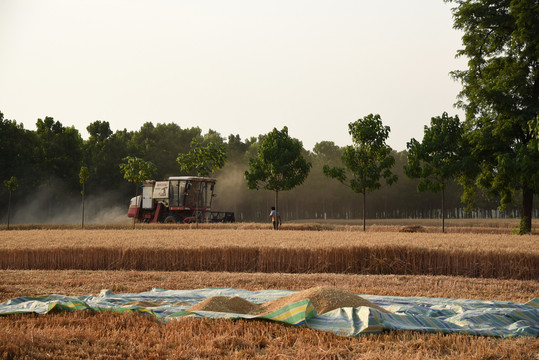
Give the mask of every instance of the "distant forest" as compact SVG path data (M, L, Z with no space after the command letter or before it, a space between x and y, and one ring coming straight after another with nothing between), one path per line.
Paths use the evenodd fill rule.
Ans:
M81 165L89 168L89 176L85 188L87 222L108 223L126 217L130 199L135 194L135 186L123 178L119 165L126 156L135 156L151 162L157 167L154 180L161 180L171 176L183 175L176 160L179 153L188 153L193 138L205 143L213 142L226 145L227 161L224 167L213 175L217 180L213 209L221 211L235 211L237 221L268 221L269 210L274 200L274 193L262 190L248 190L243 174L248 168L248 159L255 156L256 150L264 135L243 139L238 135L223 136L211 130L204 135L199 127L183 128L174 123L146 123L137 131L124 130L113 132L107 121L95 121L87 127L89 138L84 140L77 128L64 126L50 117L37 120L35 131L27 130L18 122L6 119L0 114L0 184L14 176L18 179L18 189L12 193L11 223L80 223L81 187L79 176ZM342 148L329 141L319 141L312 150L304 150L304 155L313 165L305 183L289 191L280 193L280 211L284 222L302 219L358 219L362 217L362 195L354 192L337 181L324 176L322 169L324 165L341 166ZM393 186L384 185L379 190L367 193L367 218L439 218L441 214L441 194L417 191L418 180L410 180L404 173L403 168L407 161L407 151L393 152L396 161L392 171L400 177ZM477 209L466 213L460 199L462 190L456 183L449 183L445 193L447 218L480 217L520 217L520 204L511 205L504 211L498 211L499 199L488 199L478 192ZM8 189L3 185L0 191L0 218L4 224L7 215ZM534 218L539 217L537 198L534 202Z

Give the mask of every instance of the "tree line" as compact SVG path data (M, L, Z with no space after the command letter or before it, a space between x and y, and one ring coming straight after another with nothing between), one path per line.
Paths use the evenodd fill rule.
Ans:
M539 9L536 1L444 0L455 5L452 9L455 29L463 31L462 48L456 55L468 58L468 69L451 72L453 78L462 83L457 106L465 111L466 119L462 121L445 113L432 117L430 125L425 127L422 143L412 138L405 151L397 152L385 144L390 130L377 114L370 114L348 125L353 144L342 148L329 141L318 142L312 150L303 149L300 142L294 139L294 157L289 159L290 164L300 157L305 177L287 169L287 162L275 157L276 148L264 140L272 137L272 133L244 139L232 134L226 138L211 130L205 134L197 127L183 129L175 123L154 124L147 122L137 131L112 131L107 121L96 121L87 126L89 138L84 141L75 127L66 127L51 117L37 120L36 131L29 131L15 121L6 119L0 114L0 179L6 184L6 191L1 193L2 200L14 198L15 203L45 196L46 201L33 211L44 214L54 213L71 196L78 194L82 182L86 196L103 197L93 208L95 213L110 205L126 203L132 188L124 179L119 167L128 155L153 163L156 179L201 170L212 151L196 155L197 144L208 149L210 144L227 156L214 175L219 181L220 194L215 203L224 210L235 211L237 219L248 221L266 220L272 201L266 192L248 190L259 188L258 182L266 183L262 187L275 192L275 204L279 190L289 190L281 200L281 214L286 219L322 218L395 217L453 217L479 209L476 213L499 216L497 209L521 217L520 233L530 232L532 219L537 216L537 201L533 196L539 193ZM80 177L82 167L87 167L84 183ZM288 185L286 180L296 176L300 180ZM277 168L279 176L272 172Z
M82 166L87 168L84 192L88 198L103 198L88 211L98 212L112 206L124 207L126 211L134 191L134 185L125 180L120 168L127 156L137 157L155 164L154 179L164 179L170 176L197 174L187 169L182 169L177 161L179 156L188 154L193 143L218 144L226 154L226 164L212 175L218 179L214 204L220 210L235 211L237 219L243 221L267 221L270 207L275 203L272 192L249 190L244 174L249 170L249 159L256 158L257 151L265 138L265 134L245 139L232 134L225 138L211 129L204 135L199 127L183 128L174 123L146 123L137 131L118 130L113 132L108 121L96 121L87 126L89 136L85 141L76 128L64 126L50 117L37 120L35 131L28 130L14 120L5 119L0 111L0 178L3 182L15 177L19 185L12 195L15 205L28 203L41 192L47 192L46 200L40 203L41 208L28 209L46 219L57 213L61 213L67 202L71 202L73 207L80 206L79 198L82 187L79 176ZM310 171L303 184L281 195L280 211L284 220L301 219L353 219L363 217L362 196L324 175L324 166L342 167L346 147L340 147L330 141L319 141L311 151L301 148L301 154L311 165ZM408 178L405 173L410 151L389 151L394 160L392 170L398 181L391 185L384 184L370 194L365 211L368 218L441 217L440 197L434 193L416 191L421 180ZM455 181L448 181L445 209L450 209L449 217L474 216L463 212L460 199L462 191ZM480 197L477 206L495 217L499 199ZM7 204L10 193L5 186L1 194L2 203ZM501 216L513 216L516 205L503 212ZM2 213L5 218L7 209L3 206Z

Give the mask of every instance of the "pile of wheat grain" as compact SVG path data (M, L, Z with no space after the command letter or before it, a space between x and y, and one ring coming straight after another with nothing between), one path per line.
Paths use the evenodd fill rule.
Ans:
M282 308L306 299L309 299L318 314L322 314L338 308L351 307L359 307L364 306L376 309L383 312L389 312L381 307L359 296L343 290L327 287L314 287L294 294L261 304L256 304L238 297L233 297L219 296L211 297L189 308L188 311L210 311L240 314L262 315L271 313Z

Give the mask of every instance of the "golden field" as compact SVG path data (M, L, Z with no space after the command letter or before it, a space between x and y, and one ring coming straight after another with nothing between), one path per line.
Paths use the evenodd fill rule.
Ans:
M442 297L525 302L539 295L539 240L536 235L522 236L510 235L510 226L490 226L486 232L472 225L473 231L449 231L445 235L428 228L426 233L401 233L384 225L372 225L366 233L348 225L298 224L277 232L267 229L267 225L246 224L192 227L137 225L137 229L98 226L85 230L62 226L56 228L0 231L0 302L19 296L31 296L55 293L67 295L95 294L106 288L118 293L147 291L154 287L173 289L191 289L211 287L232 287L252 290L271 289L303 290L317 286L328 286L359 294ZM47 358L63 359L84 358L120 359L274 358L353 359L539 359L539 338L502 339L453 334L449 335L412 332L393 332L356 338L347 338L308 329L263 322L198 319L164 324L147 316L101 313L63 313L51 315L17 315L0 317L0 359Z
M133 230L82 230L78 229L56 230L9 230L1 233L0 249L71 248L141 248L149 247L163 249L227 247L257 247L306 249L335 248L347 248L355 246L372 247L395 246L404 246L427 249L481 251L496 251L539 254L539 238L534 235L519 236L507 234L441 233L425 233L341 231L317 231L253 229L178 229L174 226L167 229L147 227Z
M0 317L0 359L47 358L63 359L86 358L117 359L186 359L209 358L246 359L253 358L364 359L536 359L539 352L539 340L531 338L505 339L459 335L428 334L416 332L392 332L356 338L348 338L314 330L280 325L275 323L202 319L175 321L164 324L142 315L98 313L62 313L51 315L19 315ZM470 298L524 302L539 295L539 283L535 281L506 280L440 276L352 275L326 274L282 274L201 272L109 271L69 271L5 270L0 272L0 302L17 296L56 293L71 295L96 294L104 287L117 292L141 292L156 287L172 289L187 289L211 287L232 287L252 290L269 289L287 289L300 290L318 286L336 287L360 294Z
M430 275L446 275L495 278L539 279L539 248L536 235L521 236L502 234L461 234L337 231L326 231L219 229L177 229L173 227L168 230L158 228L151 230L23 230L4 231L0 243L0 269L32 269L55 270L67 269L100 270L223 271L231 272L324 273Z

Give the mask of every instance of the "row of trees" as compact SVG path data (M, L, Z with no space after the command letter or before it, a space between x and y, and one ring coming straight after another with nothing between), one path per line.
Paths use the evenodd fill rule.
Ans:
M215 150L227 154L228 162L216 176L229 186L218 205L234 207L247 220L261 220L259 207L268 199L252 194L244 201L247 188L259 188L259 183L276 194L283 190L294 189L291 202L282 208L295 208L294 218L309 217L310 209L320 209L320 213L334 217L357 217L357 203L351 200L350 192L334 186L330 177L363 196L362 214L390 216L423 208L440 208L444 220L445 209L457 207L458 190L454 183L462 185L464 202L469 210L486 194L495 203L483 203L481 207L509 209L516 193L520 197L521 232L531 231L535 194L539 193L539 40L539 7L535 1L445 0L456 4L453 10L455 28L463 31L463 49L456 55L468 57L468 69L451 73L463 86L457 105L466 111L465 122L445 114L432 118L430 126L426 126L422 143L412 138L405 152L396 153L385 142L391 129L383 125L379 116L371 114L348 125L353 144L342 149L329 141L316 144L312 152L305 151L297 140L288 138L286 129L243 141L238 135L230 135L226 140L213 130L203 135L199 128L182 129L176 124L145 124L137 132L119 131L113 133L108 122L98 120L87 127L90 137L84 141L76 129L64 126L50 117L37 121L36 131L28 131L14 121L4 120L0 113L1 181L15 176L27 195L59 180L66 187L54 193L43 212L53 212L62 196L79 191L79 171L82 165L88 168L86 187L88 193L104 193L107 189L118 197L108 196L108 201L124 201L128 189L117 167L127 155L151 161L156 166L155 177L162 178L182 172L202 174L212 167L221 168L225 163L214 164ZM428 195L414 198L415 186L421 191L442 192L442 205L422 205L431 201ZM379 193L370 206L365 201L367 193L380 189ZM197 153L197 149L207 149L216 146L213 151ZM304 182L304 187L294 187Z
M49 117L37 124L47 123L57 130L54 137L41 138L39 128L35 131L26 130L14 121L4 119L0 112L1 147L7 144L18 151L18 156L10 157L1 152L2 180L8 180L14 175L19 181L15 199L19 204L35 197L37 193L47 193L46 201L31 210L46 220L69 202L76 206L80 206L79 195L82 186L89 199L104 198L88 208L91 215L117 204L127 211L128 199L133 196L135 188L124 178L125 172L120 167L128 164L127 157L144 159L155 165L152 177L158 179L180 174L209 175L213 169L222 168L211 176L219 178L215 206L221 209L235 211L238 219L248 221L267 221L270 206L274 204L272 192L252 192L249 188L265 188L276 192L288 190L279 206L285 220L308 218L358 218L366 214L370 217L440 217L440 209L452 208L452 217L463 216L453 210L460 207L460 189L444 169L440 182L430 176L433 171L443 169L443 155L438 165L430 160L421 160L420 152L427 154L432 152L427 145L453 150L457 147L429 136L454 132L452 139L461 139L462 124L455 129L447 124L459 123L457 118L444 115L432 119L431 127L426 127L423 143L411 140L408 151L395 152L385 144L389 131L378 115L369 115L349 125L354 145L342 148L331 142L323 141L316 144L312 151L306 151L298 140L288 138L286 129L244 140L237 135L231 135L225 139L213 130L204 135L198 128L181 129L177 124L144 124L139 131L111 131L108 122L96 121L87 127L90 137L83 141L76 129L64 127ZM442 207L438 196L430 193L418 194L416 190L441 190L442 183L448 199L447 203ZM270 179L264 162L272 162L285 175L278 179ZM480 208L496 209L498 199L487 199L478 196ZM47 152L43 151L45 141L55 149L53 158L46 158ZM366 193L377 189L369 195L369 202L360 202L361 196L351 196L355 191L367 198ZM344 186L330 179L329 174L349 186ZM217 163L211 161L219 153L224 154ZM425 167L421 173L414 172L419 164ZM70 158L70 162L62 167L62 159ZM80 148L60 145L76 143ZM6 201L9 195L7 191L1 194ZM19 221L24 220L24 214L19 213ZM440 130L438 126L446 126L449 130ZM179 149L177 153L172 153L171 148ZM292 166L295 158L299 166ZM418 145L425 146L419 152ZM286 145L290 139L292 146Z

